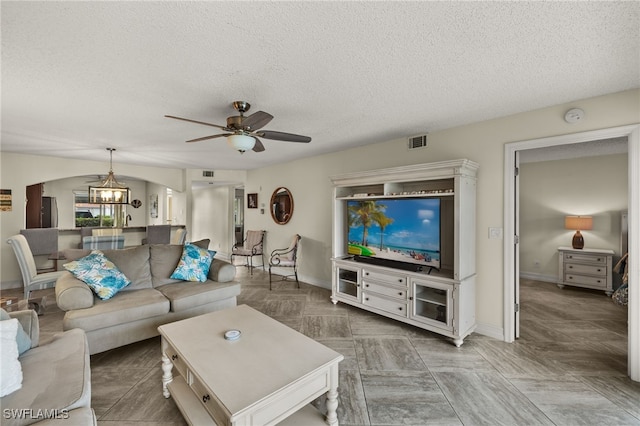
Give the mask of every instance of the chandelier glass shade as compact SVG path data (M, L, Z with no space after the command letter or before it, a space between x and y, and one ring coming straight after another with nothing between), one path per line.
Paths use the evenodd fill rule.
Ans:
M235 149L242 153L248 150L252 150L256 142L254 138L250 136L242 134L234 134L227 137L227 141L230 146Z
M130 188L116 180L115 176L112 170L112 154L115 148L107 148L110 153L110 170L105 180L98 186L89 186L89 202L93 204L129 204L131 196Z

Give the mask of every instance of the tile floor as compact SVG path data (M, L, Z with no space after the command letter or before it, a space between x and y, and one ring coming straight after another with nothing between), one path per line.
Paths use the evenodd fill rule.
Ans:
M640 425L640 384L626 378L627 329L625 308L614 305L603 293L565 287L562 291L553 284L523 280L521 284L521 339L512 345L473 333L459 349L441 336L342 304L332 305L328 290L303 284L299 291L291 281L274 284L274 291L268 290L268 275L258 269L250 277L243 267L237 275L244 286L238 304L247 304L345 355L340 365L340 394L338 415L341 425L535 425ZM183 425L184 421L173 401L162 398L159 337L92 356L92 403L100 425ZM43 340L60 330L62 314L49 299L45 316L40 317Z

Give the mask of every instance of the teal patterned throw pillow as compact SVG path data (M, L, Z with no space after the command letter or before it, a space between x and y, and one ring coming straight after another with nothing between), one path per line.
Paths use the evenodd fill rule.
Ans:
M65 269L72 273L75 277L84 282L93 290L100 299L105 300L109 299L114 296L117 292L132 282L109 260L105 256L100 250L93 250L89 255L72 262L63 265Z
M186 281L206 282L211 263L216 252L201 248L195 245L187 243L184 247L181 258L176 268L170 278L174 279L178 279Z

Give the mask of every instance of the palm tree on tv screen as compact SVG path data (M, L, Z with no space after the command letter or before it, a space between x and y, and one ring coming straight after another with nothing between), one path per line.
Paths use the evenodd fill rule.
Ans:
M394 219L387 216L381 211L377 211L372 214L372 218L375 223L380 227L380 242L379 249L382 250L384 249L383 239L384 235L384 231L387 226L393 223Z
M362 244L364 247L368 246L368 229L374 223L378 224L383 231L385 227L393 221L393 219L387 217L384 213L386 209L386 205L371 200L359 201L355 204L350 204L348 207L349 212L348 219L349 227L363 226ZM382 247L382 236L381 238L381 249Z

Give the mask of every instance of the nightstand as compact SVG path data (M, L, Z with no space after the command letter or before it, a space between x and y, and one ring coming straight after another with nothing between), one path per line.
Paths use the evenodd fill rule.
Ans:
M612 278L612 262L614 251L607 249L574 249L570 247L558 247L559 260L558 279L557 286L562 288L566 285L601 290L609 296L613 293Z

